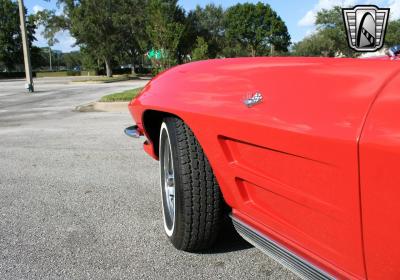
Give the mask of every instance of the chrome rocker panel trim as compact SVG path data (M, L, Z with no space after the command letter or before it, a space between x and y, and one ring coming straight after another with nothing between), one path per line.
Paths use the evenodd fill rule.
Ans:
M281 264L289 269L299 276L303 279L311 279L315 280L324 279L336 279L313 265L307 261L291 252L286 248L266 236L237 218L231 215L232 220L235 228L240 235L247 241Z

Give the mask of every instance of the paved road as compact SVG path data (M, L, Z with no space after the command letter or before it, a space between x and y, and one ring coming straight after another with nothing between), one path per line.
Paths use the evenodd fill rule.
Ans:
M168 242L163 232L160 210L158 165L142 151L141 140L132 140L123 135L122 130L132 122L128 113L81 113L71 111L75 106L94 100L105 94L143 85L143 81L106 84L71 84L68 79L40 79L35 81L37 92L33 95L27 95L23 88L24 81L0 81L0 279L296 279L293 275L269 258L234 235L225 233L214 250L204 254L191 254L177 251Z

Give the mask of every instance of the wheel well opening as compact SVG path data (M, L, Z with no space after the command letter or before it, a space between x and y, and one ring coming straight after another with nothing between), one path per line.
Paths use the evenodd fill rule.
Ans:
M162 122L165 117L171 116L178 117L171 114L165 112L153 110L146 110L143 115L142 122L143 122L143 126L147 133L150 141L151 141L153 146L154 152L158 157L159 155L159 136Z

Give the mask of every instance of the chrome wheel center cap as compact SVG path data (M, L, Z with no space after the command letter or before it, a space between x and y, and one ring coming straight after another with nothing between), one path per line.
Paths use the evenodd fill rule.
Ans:
M167 180L167 186L169 187L173 187L174 185L174 178L173 177L169 177Z

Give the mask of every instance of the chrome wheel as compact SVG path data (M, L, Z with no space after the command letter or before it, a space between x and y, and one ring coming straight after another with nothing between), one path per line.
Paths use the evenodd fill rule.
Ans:
M164 221L164 225L167 235L171 236L173 232L174 228L175 220L175 210L176 206L175 197L175 178L173 162L173 158L171 146L168 131L166 126L162 126L162 131L160 137L160 161L161 177L162 197L163 209Z
M168 211L173 223L174 218L175 208L175 180L173 168L172 163L172 152L169 144L167 140L164 143L165 146L164 151L163 166L164 164L164 189L166 200Z

